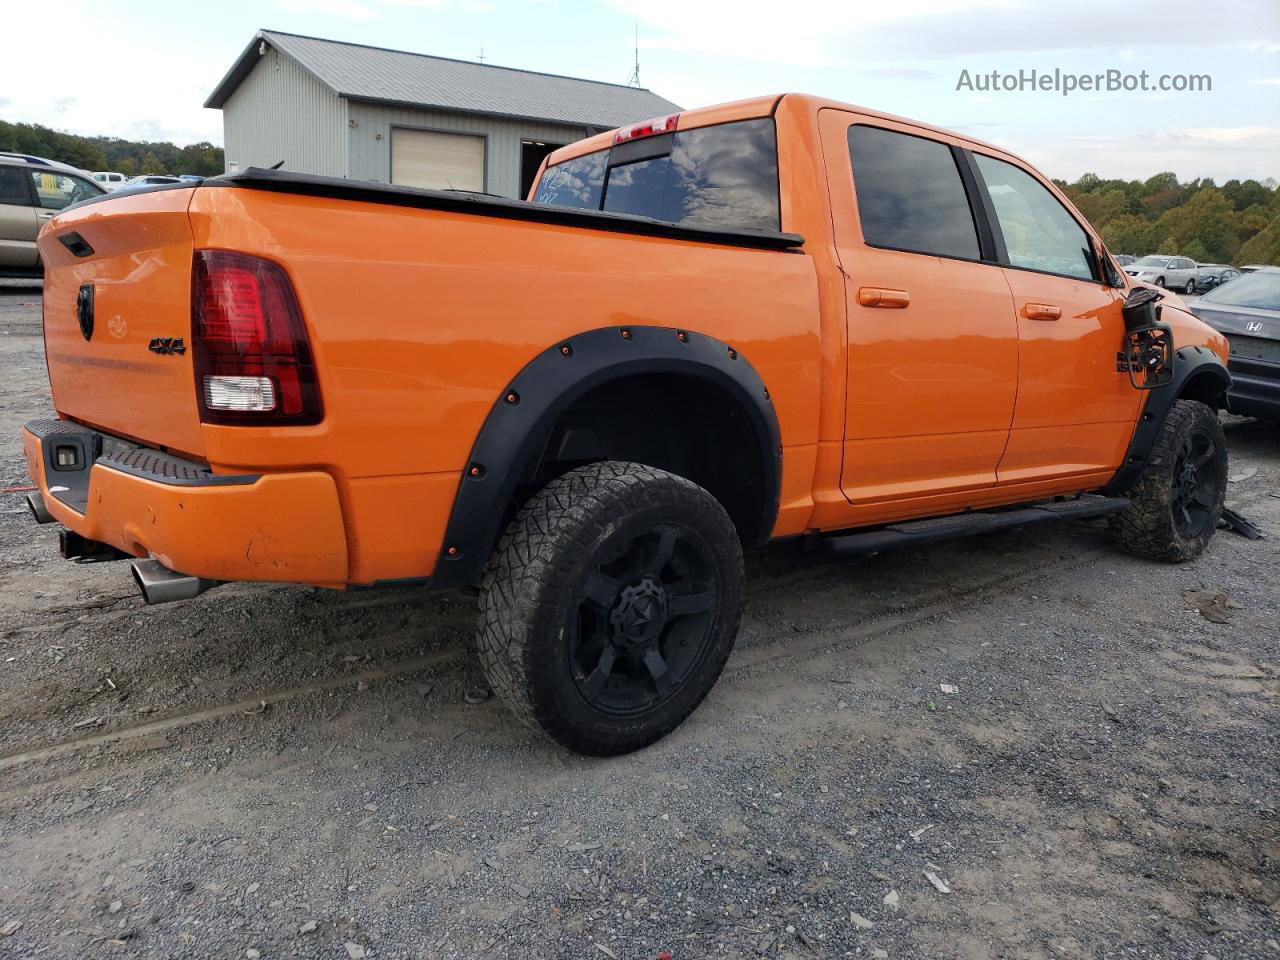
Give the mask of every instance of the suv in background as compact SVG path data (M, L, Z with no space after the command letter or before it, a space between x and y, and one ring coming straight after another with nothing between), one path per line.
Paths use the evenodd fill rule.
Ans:
M1124 268L1126 273L1141 282L1148 283L1164 288L1179 288L1185 293L1190 294L1195 292L1199 278L1198 265L1187 257L1156 255L1147 255Z
M92 180L91 175L67 165L23 154L0 153L0 277L43 277L43 269L35 242L40 226L60 210L79 201L102 195L108 191Z
M107 190L112 191L124 185L128 178L123 173L110 171L100 171L91 173L92 179Z

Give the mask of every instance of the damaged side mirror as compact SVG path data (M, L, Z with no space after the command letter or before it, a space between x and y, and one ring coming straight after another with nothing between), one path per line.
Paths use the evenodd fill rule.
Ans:
M1125 326L1124 349L1118 355L1118 370L1127 373L1133 388L1141 390L1150 390L1167 385L1173 378L1173 358L1174 348L1172 330L1169 325L1160 321L1162 309L1158 302L1164 295L1151 287L1133 287L1125 298L1122 310Z

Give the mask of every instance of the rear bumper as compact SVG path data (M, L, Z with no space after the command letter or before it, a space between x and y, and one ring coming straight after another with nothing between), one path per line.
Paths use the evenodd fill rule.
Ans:
M325 472L300 472L237 476L214 475L207 467L128 443L67 421L45 419L29 422L21 432L29 473L53 519L84 537L101 542L138 557L153 556L170 569L213 580L267 581L338 585L348 581L348 553L341 505L334 479ZM60 448L72 463L59 468L56 451Z
M1280 365L1257 360L1242 361L1233 356L1230 363L1232 382L1227 398L1229 410L1242 415L1280 421Z

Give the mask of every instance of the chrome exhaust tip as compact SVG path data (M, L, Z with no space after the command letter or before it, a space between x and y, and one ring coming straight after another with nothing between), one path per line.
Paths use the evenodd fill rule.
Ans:
M154 559L135 559L131 564L132 575L146 603L150 605L191 599L214 587L220 585L220 581L185 575L175 572Z
M36 523L41 524L45 524L55 522L55 518L49 513L46 507L41 492L34 492L26 494L26 501L29 508Z

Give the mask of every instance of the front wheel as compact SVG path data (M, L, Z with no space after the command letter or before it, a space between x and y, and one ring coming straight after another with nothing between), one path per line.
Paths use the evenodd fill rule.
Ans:
M740 621L744 580L741 548L734 525L718 501L695 483L662 470L633 463L606 461L570 470L537 493L512 521L494 553L481 586L477 649L491 685L514 714L574 751L599 756L622 754L647 746L677 727L702 701L716 681L732 649Z
M1131 505L1108 520L1112 533L1122 550L1152 560L1183 562L1197 557L1212 538L1223 509L1228 469L1228 457L1225 436L1215 411L1201 402L1177 399L1170 410L1143 473L1134 488L1127 493Z

